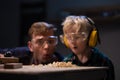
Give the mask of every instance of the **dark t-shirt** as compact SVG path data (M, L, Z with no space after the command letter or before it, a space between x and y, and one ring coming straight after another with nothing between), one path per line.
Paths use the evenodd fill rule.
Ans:
M10 48L0 49L0 53L5 54L8 52L11 53L9 55L16 57L18 57L19 58L19 62L25 64L23 65L28 65L36 63L34 61L32 51L31 53L28 47L17 47L15 48ZM55 53L54 51L52 60L47 63L51 63L55 61L62 61L63 60L63 56L60 54L56 52ZM46 62L45 64L47 64Z
M65 57L63 61L67 61L65 62L69 61L73 62L72 63L77 65L80 66L92 66L101 67L99 66L104 67L108 67L107 78L106 80L115 80L114 69L113 63L112 62L105 54L101 53L98 49L94 48L92 49L92 53L88 61L84 63L80 62L77 57L78 56L74 55L74 53L71 54L66 57Z

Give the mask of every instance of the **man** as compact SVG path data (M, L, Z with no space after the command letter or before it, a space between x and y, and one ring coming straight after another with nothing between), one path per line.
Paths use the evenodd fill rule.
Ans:
M57 41L57 36L54 36L54 31L57 29L51 24L49 24L45 22L36 22L32 24L28 32L29 37L28 46L29 47L21 47L10 49L4 49L0 50L2 54L3 53L7 53L4 55L9 56L11 55L12 56L18 57L21 63L22 62L24 64L36 64L34 65L42 64L46 64L51 63L55 61L62 61L63 58L59 53L55 52L55 48L57 44L58 40Z

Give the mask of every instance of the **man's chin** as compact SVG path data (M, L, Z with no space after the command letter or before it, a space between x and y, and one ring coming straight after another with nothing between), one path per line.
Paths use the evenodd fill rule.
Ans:
M50 60L43 60L42 62L43 64L47 64L50 63Z
M44 62L45 61L49 61L50 59L50 57L46 56L47 57L43 57Z

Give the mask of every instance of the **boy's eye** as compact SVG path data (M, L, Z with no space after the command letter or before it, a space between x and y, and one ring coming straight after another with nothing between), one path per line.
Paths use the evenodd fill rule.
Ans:
M79 35L73 37L76 39L81 38L81 36L77 36Z

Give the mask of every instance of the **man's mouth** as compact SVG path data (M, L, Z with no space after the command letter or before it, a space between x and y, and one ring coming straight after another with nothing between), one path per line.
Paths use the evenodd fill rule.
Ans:
M45 55L42 57L47 58L51 57L49 56L51 55Z

